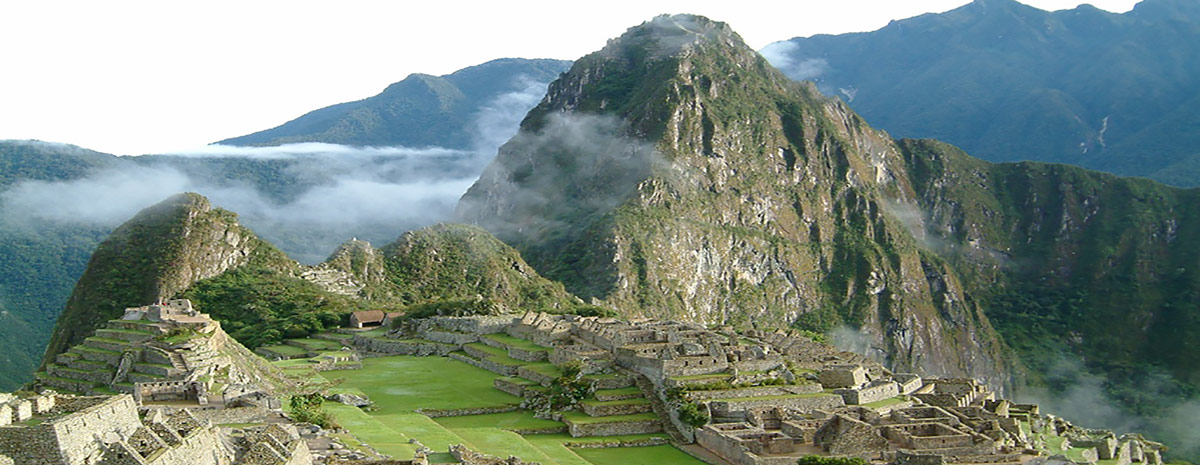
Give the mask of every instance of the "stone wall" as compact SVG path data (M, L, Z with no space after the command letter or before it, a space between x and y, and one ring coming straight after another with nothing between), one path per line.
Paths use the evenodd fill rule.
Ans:
M516 376L518 373L518 366L512 366L500 364L486 359L478 359L458 353L450 353L448 357L504 376Z
M725 418L744 418L744 413L747 409L765 407L778 407L791 409L803 412L809 412L817 410L827 410L845 405L842 397L835 395L823 395L814 397L777 398L733 401L711 401L709 404L714 416Z
M569 434L574 437L591 436L611 436L641 434L657 433L662 431L662 426L660 420L656 419L651 420L616 422L586 423L576 423L566 420Z
M660 360L661 364L661 374L666 377L691 376L724 372L729 368L729 364L727 360L723 358L707 356L698 356L696 357L683 357L667 360Z
M603 416L626 415L649 412L652 411L652 406L648 403L636 404L624 404L620 403L612 404L601 404L588 402L579 403L582 411L588 415L595 417Z
M54 430L53 437L58 444L58 448L69 464L83 463L86 458L98 449L93 434L98 433L113 432L123 436L131 434L142 426L138 416L136 403L130 395L119 395L95 404L50 423Z
M834 415L815 432L813 441L815 445L822 447L828 453L838 455L850 455L865 456L888 449L888 440L879 434L874 427L868 424L843 415Z
M947 426L937 423L921 423L906 425L890 425L882 428L884 435L889 439L896 441L910 449L935 449L969 447L973 445L973 438L969 435L960 432Z
M554 380L554 378L523 366L516 369L516 376L533 381L543 386L549 386Z
M702 391L689 391L685 394L689 400L698 401L705 401L715 399L726 399L767 396L774 396L792 394L804 394L821 392L821 385L811 384L804 384L800 385L766 386L722 390Z
M508 347L507 350L509 356L515 359L530 362L537 362L546 361L548 358L549 351L539 350L527 350L517 347Z
M720 430L714 428L715 425L707 425L695 431L695 437L698 444L730 462L736 465L757 465L757 461L752 457L747 449L742 446L740 441L733 437L722 434Z
M780 422L780 429L783 433L793 437L800 438L807 443L812 443L817 431L825 422L825 420L789 420Z
M43 413L62 416L48 418L42 423L0 428L0 453L11 457L15 464L51 464L80 465L92 462L98 455L125 453L132 458L134 453L152 459L145 463L157 465L215 465L222 462L215 428L210 426L198 427L195 421L178 423L181 427L159 424L149 419L144 423L139 417L136 403L129 394L109 397L91 397L61 396L30 403L41 406ZM98 439L106 441L104 446Z
M389 354L425 356L434 355L445 356L458 349L456 345L432 342L395 339L383 339L355 336L351 344L362 351Z
M524 384L512 382L505 378L495 378L493 381L493 387L501 391L518 397L522 397L525 388Z
M519 410L519 405L515 405L496 406L454 409L443 409L421 408L416 409L415 412L433 418L478 415L505 413Z
M436 330L430 330L421 334L424 338L430 341L461 346L469 343L478 342L480 338L478 334Z
M475 316L456 317L436 316L425 319L436 326L451 331L461 333L468 333L478 335L500 333L504 332L514 321L513 316L497 315L479 315Z

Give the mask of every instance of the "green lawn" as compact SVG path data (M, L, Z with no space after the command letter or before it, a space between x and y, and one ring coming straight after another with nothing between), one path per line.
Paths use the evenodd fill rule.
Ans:
M302 346L310 351L318 352L319 351L335 351L339 350L343 347L343 343L326 340L310 338L301 338L297 339L291 339L287 341Z
M590 449L577 448L571 450L594 465L662 465L666 464L677 465L704 465L705 463L669 445L661 445L657 446Z
M363 331L358 331L354 332L351 336L358 335L366 337L380 337L385 335L391 329L386 327L380 327L374 329Z
M416 449L408 441L408 436L385 425L359 408L334 402L324 403L324 408L335 415L339 424L352 432L359 439L383 454L387 454L399 459L411 459Z
M489 371L443 357L389 356L363 359L363 368L359 370L343 370L325 373L326 378L343 378L342 386L354 386L370 397L378 409L374 414L410 413L418 408L447 409L500 406L520 403L521 399L495 389L491 383L497 375Z
M604 389L596 390L594 394L598 397L603 396L616 396L631 395L635 394L639 396L643 394L641 390L633 385L629 387L616 389Z
M436 422L444 427L454 430L468 428L475 428L488 427L504 429L538 429L560 427L564 426L562 422L535 418L532 412L524 410L504 413L434 418Z
M274 345L272 346L265 346L261 349L287 357L295 357L307 354L310 351L299 347L288 345Z
M458 435L470 443L476 451L482 451L502 458L514 455L524 460L546 464L557 463L550 456L518 434L495 428L468 428L455 430Z
M546 434L526 436L527 441L555 460L560 465L595 465L581 456L576 452L583 449L574 449L566 447L563 443L580 443L601 442L625 440L632 441L655 437L666 438L664 434L651 434L620 436L590 437L573 438L565 433L559 434ZM654 465L669 465L677 462L661 462ZM627 448L635 452L639 450L650 450L643 448ZM597 462L597 464L604 463L625 463L617 460L617 462ZM678 463L690 464L695 462L680 462Z

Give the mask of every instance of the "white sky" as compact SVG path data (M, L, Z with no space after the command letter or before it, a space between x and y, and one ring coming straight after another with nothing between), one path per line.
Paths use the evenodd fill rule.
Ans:
M662 13L696 13L729 23L756 50L773 41L816 34L875 30L892 20L956 8L968 0L731 0L645 1L609 0L587 8L561 1L309 1L305 0L107 1L0 0L0 139L36 139L68 143L115 154L143 154L195 148L214 141L273 127L304 113L331 104L368 97L415 71L439 75L499 57L574 59L595 50L627 28ZM1093 0L1092 5L1114 12L1127 12L1137 0ZM1074 7L1079 0L1025 0L1047 11Z

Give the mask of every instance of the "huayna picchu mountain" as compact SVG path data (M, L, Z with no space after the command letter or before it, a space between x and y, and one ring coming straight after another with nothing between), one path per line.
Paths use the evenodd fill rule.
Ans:
M871 127L840 100L823 97L811 83L792 82L747 46L725 24L693 16L663 16L631 29L600 51L580 59L559 79L461 201L457 211L463 221L481 225L521 251L532 266L585 299L595 299L631 315L666 316L765 328L791 324L818 332L846 325L866 336L856 345L892 367L945 375L970 375L1000 386L1043 380L1055 358L1083 360L1130 409L1152 412L1194 396L1199 351L1184 350L1196 341L1195 298L1200 287L1196 192L1067 167L1030 163L993 165L972 158L947 145L930 141L897 140ZM1167 373L1168 396L1119 397L1121 391Z
M918 210L917 197L906 176L903 154L887 135L873 130L842 103L822 97L811 85L793 82L772 67L724 24L693 16L663 16L630 30L600 51L584 57L549 88L547 96L523 121L522 128L460 201L459 213L463 221L480 224L519 249L534 267L582 297L600 299L628 314L774 327L786 326L800 319L823 331L845 323L868 334L874 354L895 367L945 375L973 375L1002 386L1009 375L1003 348L974 297L968 294L945 260L922 248L895 213Z

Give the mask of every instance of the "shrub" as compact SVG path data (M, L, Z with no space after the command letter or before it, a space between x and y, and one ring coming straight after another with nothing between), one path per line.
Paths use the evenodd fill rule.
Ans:
M485 299L468 298L470 299L450 299L421 303L407 306L402 310L403 314L402 319L406 320L424 318L435 316L456 316L493 315L499 313L499 309L495 302ZM394 328L401 324L399 318L392 322Z
M323 398L320 393L309 393L311 394L294 395L290 398L289 405L289 412L293 420L297 422L314 424L326 429L336 429L339 427L333 415L322 408Z
M561 367L563 375L553 381L546 390L527 400L526 404L530 409L543 413L570 409L580 401L591 395L592 391L592 385L582 378L583 363L577 360L571 360Z
M585 317L602 317L606 318L619 316L617 312L611 309L595 305L584 304L574 306L570 309L569 313Z
M680 421L693 427L698 428L708 423L710 417L701 407L697 402L687 402L680 405L677 409Z

